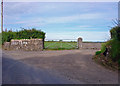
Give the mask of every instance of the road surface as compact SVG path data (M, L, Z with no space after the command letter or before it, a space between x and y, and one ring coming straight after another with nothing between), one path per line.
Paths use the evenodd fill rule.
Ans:
M118 75L117 71L114 71L107 69L104 67L100 65L95 63L92 59L93 56L96 50L64 50L62 51L33 51L28 52L18 51L4 51L3 54L3 83L7 83L26 84L117 84L118 82Z
M48 71L44 69L43 71L43 69L39 69L31 67L28 65L16 60L10 58L9 56L9 59L7 55L3 54L3 61L2 59L3 63L3 69L2 67L3 71L2 69L3 73L3 84L69 84L67 83L73 84L78 82L71 81L58 76L53 73L52 74Z

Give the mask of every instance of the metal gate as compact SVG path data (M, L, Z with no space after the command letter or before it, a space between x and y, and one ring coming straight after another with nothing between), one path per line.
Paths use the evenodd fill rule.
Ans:
M50 49L55 50L64 50L77 49L78 48L77 44L77 40L75 39L66 39L56 40L54 39L50 40L46 39L44 43L44 45L45 49L49 49L52 50Z

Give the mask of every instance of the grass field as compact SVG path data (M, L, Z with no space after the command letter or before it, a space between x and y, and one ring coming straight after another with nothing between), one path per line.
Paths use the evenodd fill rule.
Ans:
M48 49L53 50L64 50L67 49L65 50L76 49L77 47L77 42L70 42L56 41L45 41L44 45L46 50L47 49L50 50Z

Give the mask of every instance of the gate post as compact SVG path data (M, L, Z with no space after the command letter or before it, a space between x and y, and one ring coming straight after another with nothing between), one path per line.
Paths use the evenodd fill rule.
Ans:
M45 38L42 39L43 44L42 42L43 49L45 49L45 45L44 44Z
M83 38L79 37L77 43L78 49L82 49L82 39Z

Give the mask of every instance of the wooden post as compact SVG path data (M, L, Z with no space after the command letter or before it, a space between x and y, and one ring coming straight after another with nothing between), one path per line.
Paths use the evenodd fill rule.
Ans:
M3 32L3 0L2 0L1 5L1 32Z
M82 49L82 38L78 38L78 43L77 41L78 45L78 49Z

